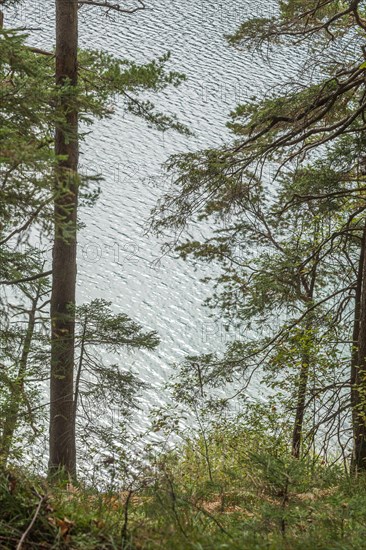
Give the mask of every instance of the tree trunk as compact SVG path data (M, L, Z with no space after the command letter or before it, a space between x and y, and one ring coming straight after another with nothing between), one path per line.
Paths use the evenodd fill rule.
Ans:
M56 171L55 186L54 236L53 257L53 273L51 303L52 338L51 345L50 419L49 456L49 470L51 474L63 471L66 475L75 476L76 470L76 455L75 432L73 409L74 343L76 272L76 251L78 184L77 172L78 164L78 115L71 86L77 85L78 5L77 0L56 0L56 82L61 91L59 107L64 120L55 130L55 153L65 158L59 161Z
M292 440L292 456L298 460L300 456L302 437L304 416L305 412L305 406L307 389L309 374L309 367L310 357L305 353L302 358L301 366L300 368L299 383L297 391L297 399L296 410Z
M23 347L18 369L17 379L12 387L9 404L6 411L3 431L1 439L0 452L1 461L4 466L7 463L17 427L18 423L19 412L21 405L24 388L24 380L27 370L28 359L34 332L38 300L39 298L39 290L32 302L32 306L28 313L28 322L27 329L24 340Z
M296 410L292 438L292 456L298 460L300 457L305 409L308 384L310 363L311 359L309 351L305 349L302 354L302 355L296 399ZM304 299L306 304L307 309L312 305L313 295L316 277L316 270L314 269L313 275L310 284L302 277L302 282L305 293ZM304 330L304 336L313 328L313 316L310 311L306 318Z
M366 470L366 256L365 252L366 244L366 221L364 229L361 246L355 300L352 355L351 362L351 401L354 442L352 466L353 471Z

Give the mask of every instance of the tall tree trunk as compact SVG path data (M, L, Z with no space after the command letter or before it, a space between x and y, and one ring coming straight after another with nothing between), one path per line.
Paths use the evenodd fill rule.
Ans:
M60 471L72 476L76 474L76 455L75 432L73 409L74 343L76 272L76 251L78 184L77 172L78 164L78 115L71 86L77 85L78 6L77 0L56 0L56 82L61 91L60 108L65 121L56 128L55 137L55 153L65 159L59 161L56 172L54 225L53 272L51 303L52 338L51 349L50 418L49 457L49 470L51 474Z
M366 253L366 221L365 223L361 245L356 289L354 315L353 340L353 344L351 360L351 401L354 442L352 466L353 471L366 470Z

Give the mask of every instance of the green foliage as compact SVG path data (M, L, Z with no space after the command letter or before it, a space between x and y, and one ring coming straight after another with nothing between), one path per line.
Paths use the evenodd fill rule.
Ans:
M297 461L290 457L278 441L276 446L261 427L235 423L219 426L208 435L210 455L215 477L211 482L202 455L203 443L191 438L178 449L151 459L149 476L143 483L138 477L132 489L125 488L120 492L99 492L89 486L48 486L43 480L27 478L20 471L2 472L0 478L0 536L4 548L12 548L35 517L26 539L29 547L97 549L128 548L205 549L221 548L254 550L264 548L306 550L311 548L357 550L364 547L365 481L363 476L352 480L346 477L339 467L325 464L315 458ZM42 501L38 514L35 508Z
M80 72L79 76L80 82L77 97L78 103L77 107L82 119L86 121L93 122L89 115L103 117L109 116L114 112L110 102L119 96L122 98L125 109L135 115L144 119L149 126L153 126L162 131L172 128L183 133L190 134L189 129L179 122L175 116L164 114L156 111L154 104L149 101L139 98L139 94L147 91L154 92L159 92L170 86L178 87L185 79L185 75L173 71L167 72L165 67L170 58L169 53L158 59L145 64L139 65L132 61L122 60L102 51L81 51L79 59Z
M207 354L200 357L189 357L182 363L172 396L189 407L195 400L202 409L202 386L204 384L205 404L211 411L235 402L235 395L245 395L253 379L277 395L277 404L287 417L295 416L296 407L305 407L303 442L310 446L316 433L338 445L337 429L332 422L339 409L341 424L347 418L349 407L348 387L351 347L343 344L352 340L352 325L349 321L355 273L358 263L360 239L363 231L364 181L358 161L364 140L345 135L313 163L296 166L280 173L274 189L272 183L254 176L236 186L231 177L218 176L220 184L190 165L189 169L195 172L193 184L190 174L187 180L184 167L176 184L183 185L182 202L195 184L206 186L205 197L196 211L188 215L194 220L207 219L215 228L213 235L204 239L183 241L175 247L181 257L196 264L204 262L220 269L205 279L214 281L214 293L206 303L222 323L226 323L231 339L224 354ZM170 218L158 218L157 226L176 229L185 213L185 206L177 203L178 216L169 212ZM301 379L306 386L304 405L301 404ZM325 404L328 414L319 412ZM219 388L226 398L218 397ZM174 199L171 195L167 200L173 205Z
M138 348L153 349L159 344L159 339L154 331L148 332L144 332L143 327L139 324L133 321L126 314L113 314L110 308L111 303L101 299L97 299L88 304L76 307L76 318L79 329L77 338L86 345L91 346L96 345L104 347L106 351L114 352L123 347L129 349Z
M173 176L173 184L153 213L153 228L171 240L167 243L185 259L218 267L219 273L205 279L214 282L214 293L207 302L221 322L234 329L238 340L230 343L222 356L206 355L183 364L183 380L187 379L185 368L189 365L193 384L195 366L210 373L207 381L208 393L221 386L227 402L246 391L254 379L275 395L284 415L294 415L294 442L299 430L303 447L312 445L320 433L326 447L331 440L345 459L350 450L339 433L351 439L349 371L355 360L354 332L357 323L354 296L361 269L359 264L365 215L364 189L364 68L359 65L363 56L364 10L358 3L289 1L280 3L279 14L271 19L247 20L230 40L235 44L248 44L254 47L285 42L288 47L311 41L316 45L333 43L325 61L316 49L308 48L301 82L282 86L279 94L252 99L234 109L228 126L233 134L232 140L219 148L175 155L167 163L167 169ZM184 242L180 235L190 225L204 220L215 228L212 236ZM306 69L318 62L320 70L316 83ZM353 39L354 50L346 51L345 37ZM341 58L334 56L333 45L343 47ZM186 396L193 394L187 384Z
M146 332L140 324L133 321L126 314L113 314L110 308L111 304L103 300L95 300L88 304L77 307L75 312L76 324L75 346L76 352L76 380L75 401L78 439L87 451L86 464L91 464L100 457L101 452L108 456L121 454L126 436L126 424L138 407L138 395L144 385L136 374L124 366L123 357L127 356L126 351L139 350L154 350L160 342L155 331ZM108 419L108 430L106 430L102 420Z
M279 0L279 12L277 16L269 18L252 18L242 23L234 34L227 37L230 44L234 46L243 46L247 48L260 48L264 45L272 45L292 43L296 45L311 38L313 47L319 43L328 43L337 39L341 39L359 23L353 15L357 11L359 16L364 17L363 8L357 4L350 5L342 0L332 0L324 2L319 2L315 0Z
M144 119L148 125L163 131L170 129L190 133L175 117L159 112L146 97L148 93L159 93L169 86L177 87L185 78L182 74L165 69L170 59L169 53L142 65L98 51L79 51L78 86L65 82L61 88L54 83L54 54L29 47L26 43L28 36L23 30L0 30L0 162L0 303L1 307L0 356L4 387L0 397L1 417L0 423L1 433L0 453L3 461L8 460L11 446L13 459L20 459L20 433L26 438L28 422L35 436L26 440L30 443L39 440L43 425L43 406L37 401L44 390L41 383L48 379L49 360L49 332L44 327L44 311L47 301L49 271L45 255L52 234L54 221L53 202L69 192L69 181L55 187L55 168L61 159L54 155L54 130L56 126L63 129L69 141L77 138L69 129L61 99L67 97L69 108L77 110L81 122L90 126L96 118L110 117L120 97L124 109ZM97 301L77 308L77 364L75 414L80 414L85 437L96 441L97 436L108 440L109 447L117 435L112 431L107 435L98 422L101 412L118 412L118 436L124 435L126 419L137 405L136 394L143 386L134 373L120 367L121 350L143 349L152 351L158 344L157 334L143 330L141 326L123 314L113 315L107 302ZM90 182L99 184L103 179L98 175L91 177L73 175L75 185L79 187L80 205L94 205L101 189L89 189ZM41 298L31 334L21 325L28 312L29 303L36 295ZM74 228L64 223L62 229L65 240L74 234ZM42 235L41 249L37 250L32 244L35 235ZM15 314L20 323L9 321ZM11 304L16 297L18 304Z
M59 107L60 94L67 94L71 108L75 102L81 121L91 124L96 117L111 116L113 103L119 95L122 99L125 109L146 120L148 124L164 131L172 128L185 133L189 131L174 117L158 112L151 102L138 96L146 92L160 92L168 86L177 86L184 80L184 76L176 72L166 71L169 54L140 66L132 61L122 60L105 53L94 51L80 51L79 85L75 88L66 84L61 91L54 83L54 56L36 53L25 45L27 34L16 30L0 30L0 97L2 108L0 115L0 158L1 162L0 211L2 222L0 228L0 242L3 247L17 239L25 239L32 227L42 230L44 236L48 236L52 228L53 218L52 204L55 191L53 182L56 159L53 150L54 125L65 126L64 113ZM87 186L91 179L101 179L80 177L77 181L81 188L81 201L95 201L96 196L88 191ZM13 262L8 262L7 267L9 271ZM18 278L16 272L10 280Z
M51 173L55 160L52 148L52 108L53 94L52 75L48 58L43 56L39 59L23 45L27 36L19 32L2 30L0 34L0 95L2 107L0 118L0 157L2 166L1 171L0 211L2 222L0 229L0 237L3 245L14 233L16 238L37 219L46 231L50 229L50 220L51 216L50 203L52 196L50 189L52 177Z

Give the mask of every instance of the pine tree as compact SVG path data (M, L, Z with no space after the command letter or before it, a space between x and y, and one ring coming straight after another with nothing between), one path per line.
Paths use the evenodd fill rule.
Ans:
M176 175L175 185L155 211L155 228L163 232L166 228L178 234L191 219L232 215L234 220L232 233L235 237L235 217L237 212L245 212L247 198L262 174L272 170L276 184L278 177L294 170L301 163L307 167L324 153L324 147L331 143L335 148L342 137L353 137L353 145L349 145L350 156L346 170L341 166L337 167L342 184L332 189L337 172L315 181L312 191L308 194L303 179L299 179L299 186L288 199L289 205L286 211L288 216L295 215L293 205L318 204L323 206L336 197L342 200L342 207L347 219L341 230L336 230L318 244L318 253L321 260L335 242L344 248L342 264L350 264L356 278L344 287L342 273L338 282L340 289L338 304L349 303L349 293L354 299L354 324L350 375L348 381L352 388L350 394L353 419L354 465L356 469L366 469L365 387L366 351L364 272L364 240L362 236L364 221L363 181L364 169L365 62L362 36L366 27L365 10L359 1L344 4L337 1L309 2L288 0L280 3L279 15L271 18L251 19L243 23L236 33L228 38L232 46L259 49L269 47L271 53L278 44L293 48L308 46L308 56L304 65L319 66L319 80L315 84L304 80L305 70L298 86L292 82L282 88L284 93L250 101L235 108L228 125L233 135L232 142L218 149L174 156L166 166ZM271 191L267 186L265 191L268 204L272 200ZM355 261L354 251L359 245L359 259ZM347 50L348 39L352 39L352 50ZM261 221L265 229L267 221L264 217ZM322 290L329 288L325 279ZM291 282L285 285L290 293ZM273 280L271 288L275 289L277 284ZM327 47L327 57L322 56Z
M75 455L74 350L76 251L78 198L89 200L88 179L77 174L77 153L80 139L77 128L80 121L90 125L95 117L99 118L111 116L110 100L119 93L127 110L161 130L172 128L184 132L189 131L174 117L158 112L152 102L139 99L139 94L147 90L158 92L168 86L177 86L184 78L181 74L164 70L169 54L141 66L129 60L119 59L102 52L79 51L76 66L77 27L76 22L78 2L59 2L57 18L59 28L55 54L25 45L26 33L15 31L3 31L0 46L4 54L1 58L1 93L4 100L4 112L1 139L1 155L4 162L1 208L5 223L1 228L1 285L5 317L7 300L6 289L52 276L51 314L52 320L50 456L50 471L64 470L67 475L75 475ZM43 268L45 258L28 244L31 230L37 230L46 241L54 232L53 270ZM72 36L62 33L62 25L67 25ZM74 17L74 26L69 26L70 16ZM54 79L55 59L57 79ZM18 218L22 210L22 223ZM73 51L68 50L73 43ZM63 42L66 35L67 45Z

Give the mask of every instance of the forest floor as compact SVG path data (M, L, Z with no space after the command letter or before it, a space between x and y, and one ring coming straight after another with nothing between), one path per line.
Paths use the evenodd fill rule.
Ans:
M9 468L0 472L0 549L108 549L138 550L142 549L207 550L231 549L346 550L366 549L366 477L360 476L356 479L349 477L342 466L325 464L323 460L295 460L277 449L270 454L259 445L248 451L248 446L242 439L233 452L234 439L223 441L222 437L215 441L210 441L210 456L203 453L202 441L189 442L180 453L161 457L144 479L135 480L133 489L126 491L98 491L81 483L52 484L43 479L26 475L19 469Z

